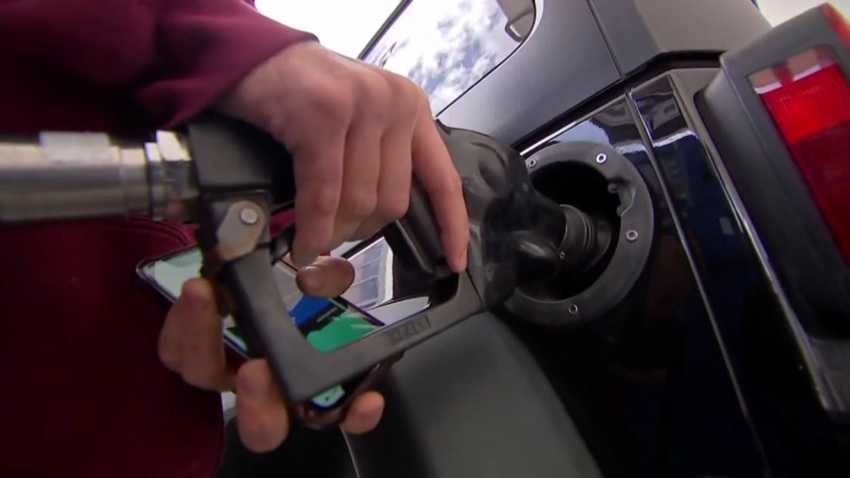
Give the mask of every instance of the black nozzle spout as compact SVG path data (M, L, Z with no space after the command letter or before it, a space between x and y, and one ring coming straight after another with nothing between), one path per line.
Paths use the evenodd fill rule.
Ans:
M566 226L563 240L558 248L560 260L561 274L582 274L594 268L604 256L611 244L613 229L609 221L601 217L589 215L574 207L565 205L561 207L566 219Z
M577 278L592 271L604 256L610 246L613 233L612 225L606 219L587 214L577 208L567 205L558 205L547 198L539 196L535 214L536 231L522 231L515 234L515 239L518 246L518 285L535 284L549 282L556 278Z

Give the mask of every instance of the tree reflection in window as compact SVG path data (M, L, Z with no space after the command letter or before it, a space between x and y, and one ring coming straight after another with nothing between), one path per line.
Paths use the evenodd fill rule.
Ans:
M436 115L506 59L531 34L534 18L534 0L414 0L364 56L364 60L410 78L428 93L432 111Z

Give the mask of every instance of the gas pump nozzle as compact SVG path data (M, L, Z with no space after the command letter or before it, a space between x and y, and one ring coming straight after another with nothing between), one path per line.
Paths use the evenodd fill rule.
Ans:
M504 302L518 285L550 278L566 268L578 271L599 254L593 222L575 208L564 208L535 193L521 156L484 134L437 125L461 178L470 221L470 239L467 271L452 275L446 266L438 227L428 199L414 180L408 215L382 231L401 266L437 280L431 308L383 328L345 347L324 354L312 348L299 332L284 307L270 266L274 255L287 252L292 229L279 238L270 237L269 220L275 207L292 201L295 191L288 152L270 136L240 121L215 115L203 115L179 133L158 131L150 141L117 141L102 133L45 133L33 138L7 138L0 141L0 223L39 222L141 214L161 219L198 221L198 241L205 258L201 273L215 284L220 312L232 314L245 335L251 354L267 358L288 404L306 403L312 396L400 356L405 351L473 315Z
M172 132L158 132L150 139L121 140L103 133L89 132L43 132L35 137L0 137L0 223L35 222L143 215L158 219L190 219L190 213L185 207L199 195L192 170L193 162L180 136Z

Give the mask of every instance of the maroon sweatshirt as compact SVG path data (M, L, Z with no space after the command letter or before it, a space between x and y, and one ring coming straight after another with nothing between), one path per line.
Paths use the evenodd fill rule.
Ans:
M134 218L91 223L0 227L0 460L0 477L173 478L213 476L220 459L223 434L219 394L191 388L162 366L157 357L157 338L168 307L135 278L135 266L143 259L157 257L192 243L182 226ZM259 63L288 45L313 37L267 19L242 0L0 0L0 133L32 133L44 130L97 130L125 134L176 124L199 112Z

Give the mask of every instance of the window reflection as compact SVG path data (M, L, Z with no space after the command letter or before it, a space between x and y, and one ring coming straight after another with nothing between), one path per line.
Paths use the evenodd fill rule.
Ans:
M369 310L374 317L386 324L391 324L425 309L429 304L428 294L431 289L431 283L422 281L409 277L395 260L391 249L384 239L380 238L376 241L366 245L360 250L347 255L355 270L355 276L352 286L342 295L348 301L362 308Z
M534 20L534 0L414 0L385 33L363 59L409 78L425 90L429 96L433 113L437 114L507 58L530 34Z
M384 240L379 240L358 253L349 258L355 270L355 279L344 295L347 300L365 309L371 308L392 298L392 278L391 273L392 251Z

